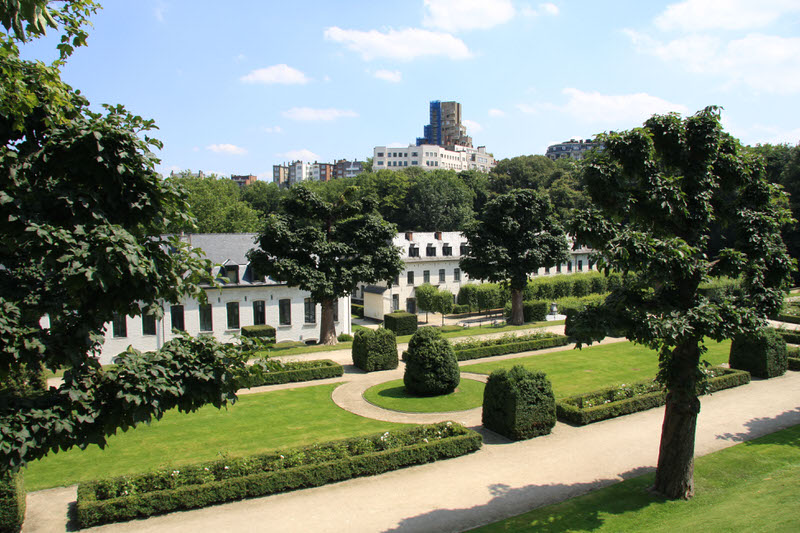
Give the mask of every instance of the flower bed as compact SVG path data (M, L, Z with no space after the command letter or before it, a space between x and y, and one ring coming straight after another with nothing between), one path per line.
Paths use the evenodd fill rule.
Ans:
M661 406L665 403L666 395L661 384L653 381L645 381L631 384L627 384L560 399L557 403L557 417L561 421L579 425L583 425ZM749 372L718 367L712 367L706 371L709 377L706 392L713 392L746 384L750 382Z
M247 373L242 375L238 378L240 388L248 388L252 387L331 378L343 376L343 367L334 361L325 359L309 361L283 362L271 359L256 360L252 365L247 367Z
M79 485L76 512L78 523L82 528L180 510L198 508L225 502L261 496L303 488L319 486L356 477L374 475L405 467L463 455L478 450L482 445L481 435L456 423L442 422L362 437L234 459L228 459L164 469L144 474L83 483Z
M569 339L565 336L549 333L535 333L530 335L518 336L505 336L498 338L463 342L454 345L456 356L459 361L469 360L486 357L536 350L553 347L563 346L569 343Z

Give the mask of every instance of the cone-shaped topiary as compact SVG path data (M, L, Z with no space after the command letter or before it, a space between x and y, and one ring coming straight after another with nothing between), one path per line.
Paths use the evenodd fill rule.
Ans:
M457 359L453 349L449 342L443 338L438 330L430 327L426 327L417 331L410 340L407 355L404 382L407 391L411 394L419 396L434 396L452 393L460 382L460 372Z
M515 440L527 439L541 435L549 434L556 422L556 404L550 381L542 371L530 371L518 365L507 371L503 369L490 373L484 392L482 419L485 427L502 435Z
M731 368L748 371L752 376L762 378L770 378L782 375L786 372L788 364L786 342L777 331L771 328L764 328L753 334L735 336L731 346L729 364Z

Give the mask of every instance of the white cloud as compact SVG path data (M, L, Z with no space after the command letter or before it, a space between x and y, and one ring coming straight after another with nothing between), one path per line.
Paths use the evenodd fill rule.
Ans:
M462 119L462 124L466 126L468 133L478 133L482 131L483 127L478 123L474 121L467 119Z
M382 80L394 83L399 83L402 79L402 73L399 71L394 71L386 70L380 69L382 70L378 70L374 73L374 77Z
M459 39L446 33L433 32L421 29L413 28L398 30L389 30L384 33L376 30L365 31L347 30L336 27L329 27L324 32L325 38L332 41L343 44L349 49L360 54L364 60L369 61L376 58L387 58L406 61L425 56L443 56L453 59L466 59L472 56L466 44Z
M234 62L236 63L240 63L246 60L247 58L247 56L245 54L241 53L234 57Z
M267 133L274 133L278 134L283 132L282 128L280 126L276 125L277 126L268 126L263 128L263 131Z
M297 150L292 150L287 152L276 154L279 157L289 160L293 161L300 160L309 162L318 161L320 160L320 156L317 154L307 149L301 149Z
M800 38L757 34L752 34L726 42L714 36L691 35L663 42L634 31L625 31L640 52L653 55L666 62L672 62L683 66L692 72L722 76L727 84L744 85L756 90L771 93L787 94L800 92Z
M714 29L735 30L762 28L792 12L800 11L800 3L795 0L760 0L756 2L752 0L687 0L682 2L669 5L662 13L655 18L654 23L660 29L665 31L676 30L694 32Z
M231 155L243 155L247 153L247 150L241 147L231 144L213 144L206 147L206 150L216 153L219 153Z
M522 7L521 12L522 15L528 17L534 17L542 15L556 16L560 13L558 6L552 3L542 3L538 5L538 8L534 8L528 5Z
M515 10L510 0L424 0L424 13L423 26L437 28L449 32L456 32L461 30L482 29L487 29L509 21L515 14Z
M499 109L496 109L492 108L494 109L489 109L488 114L488 116L493 117L503 117L507 114L505 112Z
M558 6L552 3L543 3L539 5L540 11L545 14L555 16L559 15L559 10Z
M241 81L247 83L274 84L306 84L311 80L300 71L285 64L278 64L268 67L254 70L248 74L240 78Z
M162 1L159 1L154 8L153 11L155 17L158 22L163 23L165 22L165 14L168 8L166 4Z
M670 112L678 112L684 114L690 112L686 106L670 102L658 97L643 93L615 95L602 94L598 92L586 92L573 88L564 88L561 93L568 97L568 102L561 108L566 112L578 118L591 122L615 124L642 123L653 114L664 114Z
M292 120L303 121L331 121L340 118L347 118L358 117L357 113L351 110L342 110L333 108L321 109L317 109L306 107L294 107L282 112L283 116Z

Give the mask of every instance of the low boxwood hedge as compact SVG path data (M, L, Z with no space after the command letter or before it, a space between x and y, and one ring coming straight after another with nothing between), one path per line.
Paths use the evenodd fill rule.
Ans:
M792 330L780 329L775 329L783 338L788 344L793 344L797 345L800 344L800 332Z
M796 371L800 371L800 358L793 357L789 357L788 359L787 357L788 366L788 370Z
M283 362L267 359L265 360L258 360L246 368L246 373L238 377L239 388L244 388L332 378L343 376L343 366L329 359L307 361Z
M778 314L775 319L776 320L781 322L797 324L800 324L800 316L792 314Z
M417 315L406 312L395 312L384 315L384 328L394 331L395 335L399 336L412 334L416 332L418 328L418 320Z
M193 509L221 503L332 483L356 477L375 475L405 467L463 455L481 448L482 440L478 433L453 422L442 422L373 435L235 459L228 459L164 469L144 474L83 483L79 485L76 509L77 523L83 528L181 510Z
M558 420L578 425L583 425L645 410L664 405L667 396L660 384L653 381L643 381L630 384L607 388L580 395L563 398L557 401L556 407ZM749 372L718 367L713 367L708 370L712 376L707 381L707 392L709 393L750 383L750 376Z
M554 336L544 337L528 340L511 341L503 343L493 343L488 345L473 347L459 347L459 345L454 346L457 359L461 361L493 356L536 350L567 345L570 341L566 336L560 335L552 335Z
M21 471L14 474L5 472L0 474L0 532L14 532L19 530L23 523L26 506L26 494L24 486L24 475Z
M243 337L247 337L263 339L270 339L273 343L276 339L276 329L270 325L250 325L241 327L241 334Z

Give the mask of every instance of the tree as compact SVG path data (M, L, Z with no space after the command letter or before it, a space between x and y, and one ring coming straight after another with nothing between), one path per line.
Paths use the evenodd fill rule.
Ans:
M442 326L444 326L444 318L446 314L452 312L454 304L454 295L448 290L442 289L437 291L434 297L434 311L442 314Z
M763 161L743 150L738 142L722 130L718 108L709 107L686 119L674 114L652 116L642 128L598 136L606 147L588 162L584 177L594 206L577 216L574 229L576 239L596 249L599 267L623 273L623 281L600 306L588 308L576 317L576 336L581 343L599 340L617 329L634 341L659 351L659 380L666 386L667 396L654 489L671 499L693 497L693 462L696 421L700 406L697 394L705 379L701 360L706 336L718 341L757 330L766 316L782 304L782 289L793 267L780 236L780 228L790 218L781 191L766 181ZM712 277L725 275L741 279L744 296L726 295L718 301L709 301L698 288Z
M202 233L230 233L251 232L258 231L260 224L259 213L248 204L241 199L241 191L239 185L230 179L217 177L213 174L207 177L195 175L188 172L182 172L176 176L169 178L185 190L187 197L187 202L196 220L194 225L188 223L174 229L174 231L196 231Z
M530 274L542 267L548 267L560 263L568 258L568 240L561 227L554 219L552 207L548 199L539 193L529 190L516 190L490 200L476 222L467 226L464 231L470 245L468 254L460 260L461 267L471 278L508 283L511 290L512 308L511 325L524 323L522 300L522 292L526 285Z
M428 313L432 311L436 312L435 299L438 289L429 283L425 283L414 290L417 306L420 310L424 310L426 313L426 324L428 321Z
M277 183L269 183L262 181L257 181L242 188L241 193L241 200L258 213L261 218L265 218L270 214L279 212L280 200L288 194L288 190L280 188Z
M129 114L122 106L105 106L104 113L90 112L88 100L60 80L59 64L85 39L84 24L95 3L77 0L46 12L65 32L59 47L62 57L53 66L21 59L16 38L0 33L0 230L0 382L25 371L66 369L62 386L31 394L10 393L0 396L0 474L16 471L30 461L73 446L104 445L107 436L154 418L175 407L188 412L208 403L221 406L236 399L234 372L244 361L215 346L206 350L176 348L174 354L128 354L116 370L103 370L93 355L103 338L103 326L115 315L158 314L164 301L178 303L186 295L202 299L205 293L199 283L209 279L205 271L211 265L178 239L161 237L171 224L190 222L185 201L173 183L161 180L154 167L158 161L152 151L161 145L147 134L154 122ZM0 21L17 31L21 14L31 37L44 33L29 17L42 20L46 1L0 2Z
M406 199L404 228L419 231L459 231L469 222L473 219L474 214L472 210L473 194L467 185L460 179L454 171L434 170L436 171L424 172L412 179L411 185Z
M283 214L274 214L269 217L257 240L260 248L252 250L248 255L254 269L275 279L310 292L313 300L322 306L320 343L332 345L337 343L333 313L335 300L350 293L357 284L393 280L404 268L397 248L390 243L396 232L395 227L385 221L365 202L355 199L358 190L352 186L336 202L326 202L302 184L292 187L283 207Z

